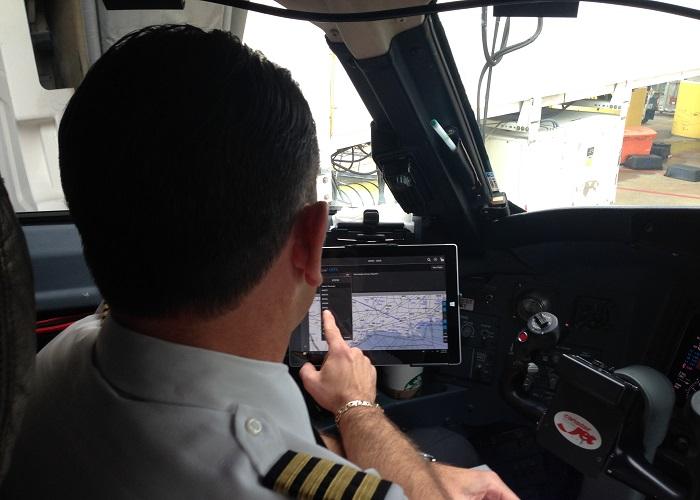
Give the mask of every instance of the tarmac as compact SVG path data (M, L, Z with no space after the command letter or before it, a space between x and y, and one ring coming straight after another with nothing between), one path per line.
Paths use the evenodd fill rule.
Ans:
M700 167L700 140L675 136L671 134L673 115L657 114L654 119L644 125L657 131L655 142L671 143L671 156L664 162L663 170L635 170L620 166L615 205L650 206L700 206L700 182L693 182L666 177L664 175L669 165L680 164Z

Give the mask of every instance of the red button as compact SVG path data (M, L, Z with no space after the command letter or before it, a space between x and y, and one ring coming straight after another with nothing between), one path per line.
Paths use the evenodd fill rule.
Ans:
M521 331L517 336L517 340L522 343L526 342L528 339L529 338L527 333L525 331Z

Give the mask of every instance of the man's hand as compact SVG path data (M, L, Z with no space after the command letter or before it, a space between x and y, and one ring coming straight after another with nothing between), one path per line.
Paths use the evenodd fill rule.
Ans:
M325 309L322 314L325 337L329 349L321 369L317 370L312 364L307 363L300 369L300 376L306 390L320 406L329 411L334 413L349 401L356 400L363 400L373 402L376 398L376 369L360 349L349 347L342 337L331 312Z
M507 487L495 472L460 468L438 463L433 464L440 481L451 499L458 500L519 500L514 492Z
M349 412L341 421L339 428L346 457L361 468L375 468L383 478L400 484L409 498L422 499L446 498L464 500L517 500L517 496L492 472L458 468L442 464L429 464L420 457L415 447L382 413L361 407ZM329 347L328 353L320 370L307 362L300 370L300 376L306 390L320 406L334 413L350 400L374 401L376 397L376 370L367 357L358 348L350 348L343 339L330 311L323 311L323 321L325 337Z

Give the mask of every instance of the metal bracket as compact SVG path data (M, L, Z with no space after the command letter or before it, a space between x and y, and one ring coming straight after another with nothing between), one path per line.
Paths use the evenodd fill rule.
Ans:
M615 84L615 89L613 92L611 100L611 104L619 106L620 116L622 120L626 119L629 109L633 89L629 82Z
M536 97L522 102L521 108L517 122L517 126L524 127L528 135L528 144L532 144L536 141L540 126L542 111L542 101L541 97Z

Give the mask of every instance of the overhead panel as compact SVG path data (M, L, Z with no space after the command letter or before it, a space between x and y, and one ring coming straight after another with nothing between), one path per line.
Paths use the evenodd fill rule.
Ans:
M418 26L424 21L425 15L369 22L355 23L350 22L342 23L314 23L324 31L329 41L333 43L344 43L355 59L365 59L386 54L389 49L392 39L398 34ZM309 11L324 12L334 14L366 12L424 5L428 4L431 0L385 0L381 1L363 0L281 0L277 2L290 9Z

